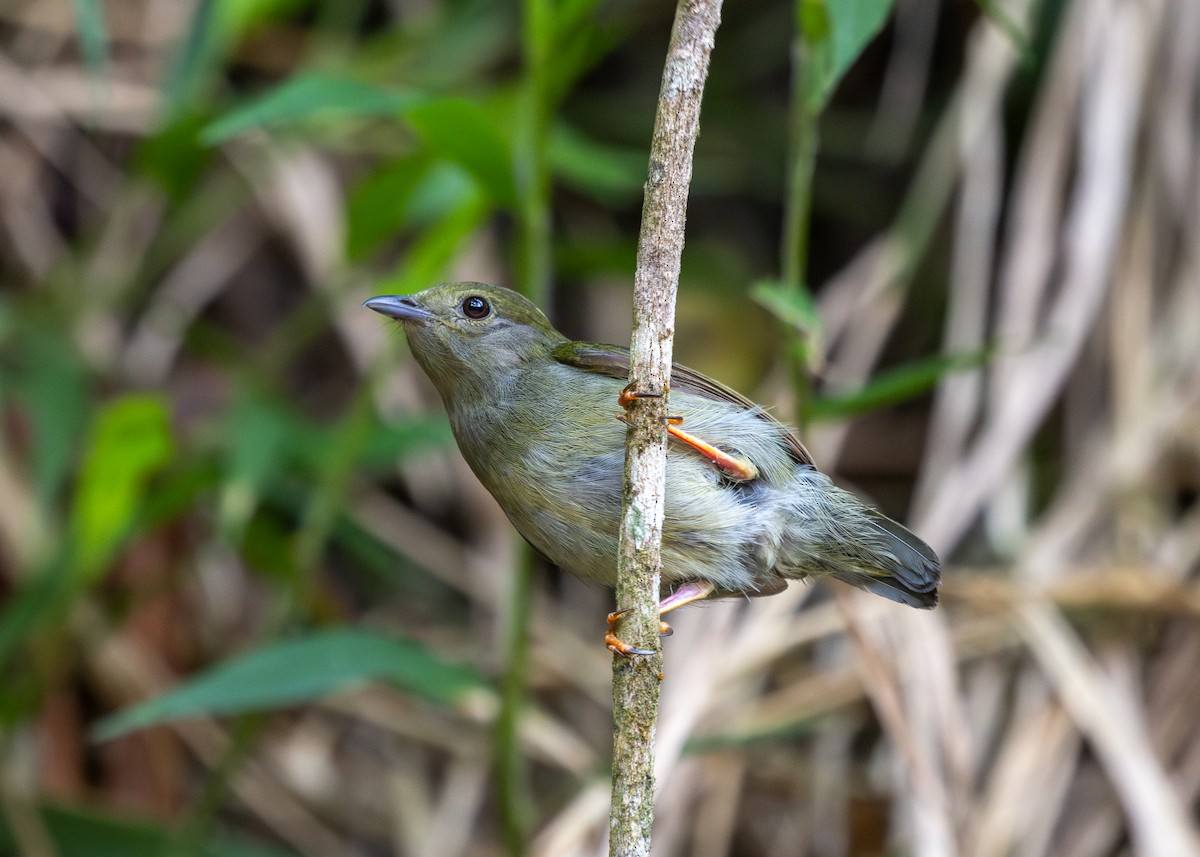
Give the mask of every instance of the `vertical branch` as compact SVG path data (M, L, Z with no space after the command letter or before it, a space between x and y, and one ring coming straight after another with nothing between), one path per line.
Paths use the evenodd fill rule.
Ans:
M517 249L517 284L520 292L544 308L549 308L551 272L550 170L547 163L546 144L548 121L548 90L551 85L552 57L551 51L554 34L554 6L547 0L525 0L523 4L522 43L524 74L517 102L517 121L514 130L514 176L518 194L517 220L519 228L519 241Z
M665 397L640 399L630 411L618 569L617 604L627 610L620 629L627 642L658 652L651 658L615 659L613 670L614 716L613 788L610 821L610 856L649 855L653 819L654 747L661 663L658 635L658 612L665 489L667 395L672 357L675 300L683 245L687 201L702 93L720 14L721 0L679 0L663 76L652 141L635 275L630 381L636 390L663 393Z
M791 49L792 59L791 100L789 120L789 145L781 256L781 280L791 288L807 290L808 245L813 176L819 143L818 119L821 107L808 96L809 79L813 74L811 52L805 41L802 24L799 20Z
M524 77L519 95L514 150L514 176L519 198L517 214L519 229L517 290L549 310L551 266L550 237L550 180L545 154L546 125L546 95L553 30L553 6L546 0L524 0L522 38ZM501 683L501 710L496 722L495 738L496 796L501 831L507 853L514 857L526 853L528 836L534 816L527 765L522 754L519 729L526 702L535 555L530 547L523 544L515 559L503 631L504 671Z
M821 106L810 97L811 79L815 74L811 47L807 43L802 19L801 4L796 3L797 29L792 45L791 107L789 121L789 145L783 231L781 245L781 278L785 287L793 292L809 294L810 285L807 279L812 186L819 142L818 122ZM823 356L814 350L812 335L797 340L798 349L793 349L788 361L796 401L795 422L802 433L809 421L809 403L811 396L809 372L821 368L817 365Z

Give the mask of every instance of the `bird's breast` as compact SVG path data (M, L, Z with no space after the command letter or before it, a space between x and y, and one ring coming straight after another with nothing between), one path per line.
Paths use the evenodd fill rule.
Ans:
M624 465L626 427L616 419L620 381L586 376L527 390L511 389L485 407L458 408L450 416L463 456L521 534L554 563L578 575L610 584L614 581ZM712 579L725 591L755 590L762 561L762 512L776 489L777 475L794 467L770 424L746 410L681 395L670 406L696 434L724 450L749 457L764 475L748 482L732 483L709 461L685 445L670 441L664 531L664 580Z

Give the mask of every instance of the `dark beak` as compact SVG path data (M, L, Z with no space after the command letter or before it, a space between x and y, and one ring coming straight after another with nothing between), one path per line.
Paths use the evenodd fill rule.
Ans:
M422 307L410 298L399 296L378 296L365 301L363 306L391 318L401 321L425 321L434 318L434 314Z

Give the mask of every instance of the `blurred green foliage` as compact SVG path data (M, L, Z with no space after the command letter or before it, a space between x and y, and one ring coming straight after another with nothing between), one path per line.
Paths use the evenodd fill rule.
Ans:
M435 704L451 706L485 681L421 642L324 629L355 618L329 580L348 574L352 590L381 568L391 569L390 595L425 591L427 603L409 604L416 626L447 611L383 545L346 513L356 482L372 478L409 501L393 469L451 441L441 417L385 415L375 397L396 358L364 366L340 338L339 313L369 293L407 293L447 277L484 235L494 240L493 277L568 307L591 283L631 276L650 125L670 17L666 6L624 0L505 3L476 0L421 4L389 17L386 4L272 0L199 0L165 51L152 43L127 47L155 68L153 112L136 131L90 128L77 141L103 164L62 162L42 178L48 246L59 248L43 265L6 257L0 304L0 444L8 484L28 489L11 508L0 630L2 740L11 742L98 645L164 592L177 599L210 553L231 557L267 595L269 608L239 619L238 632L262 647L104 724L104 735L186 714L247 712L308 701L349 682L384 679ZM789 139L789 108L816 122L848 70L889 18L892 0L732 5L717 45L698 158L683 291L714 294L731 308L711 359L727 358L743 382L758 379L789 344L803 343L806 362L818 361L824 346L808 268L840 265L866 233L886 226L890 212L839 209L839 191L786 181L788 163L817 141ZM979 364L976 358L926 358L933 335L902 343L896 360L923 359L850 395L817 400L809 416L830 419L895 404L927 391L941 373ZM303 246L278 219L279 161L296 152L319 152L337 189L334 206L301 183L297 210L339 230L332 251ZM171 836L167 831L47 809L45 824L62 853L158 854ZM129 74L99 1L75 0L81 69L103 110L106 84ZM782 211L811 203L842 232L814 260L797 253L791 273L777 264L809 230L775 239ZM196 628L179 628L189 639L176 665L181 673L231 654ZM860 170L862 153L831 134L830 175ZM852 91L839 121L859 128L866 110ZM803 88L790 87L792 38L800 38ZM776 342L758 334L772 315L781 322ZM204 854L251 854L243 846L213 846ZM108 714L112 697L91 704ZM515 639L508 659L524 657Z
M60 857L160 857L171 852L175 842L175 831L156 823L81 811L77 809L57 806L47 806L39 812L39 819L44 826L54 853ZM217 836L202 845L196 853L202 857L281 857L291 852L267 847L239 838ZM0 817L0 853L20 853L20 844L6 820Z
M225 663L177 689L99 722L93 731L96 740L108 740L122 733L174 719L208 713L225 715L267 710L310 702L328 694L372 681L386 681L438 704L459 705L470 691L486 697L486 684L471 670L444 663L413 642L349 630L337 630L311 634L305 637L265 647Z
M72 531L67 540L76 548L71 562L83 585L92 582L106 569L120 543L130 531L144 504L151 476L168 462L173 452L166 406L161 396L129 395L109 401L96 413L86 438L72 511Z

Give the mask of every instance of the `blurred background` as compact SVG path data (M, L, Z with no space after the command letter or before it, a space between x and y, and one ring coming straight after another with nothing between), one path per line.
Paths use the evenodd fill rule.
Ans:
M365 298L462 278L501 283L529 293L571 337L627 343L642 181L673 8L641 0L3 0L0 4L0 855L596 855L605 853L611 706L604 620L613 596L538 564L458 457L438 401L393 325L359 306ZM947 559L942 606L924 613L822 583L752 603L717 603L683 610L666 645L655 845L658 855L946 855L1198 855L1200 637L1200 5L1193 0L764 0L726 5L704 102L679 299L675 357L751 395L797 426L823 469L920 533Z

